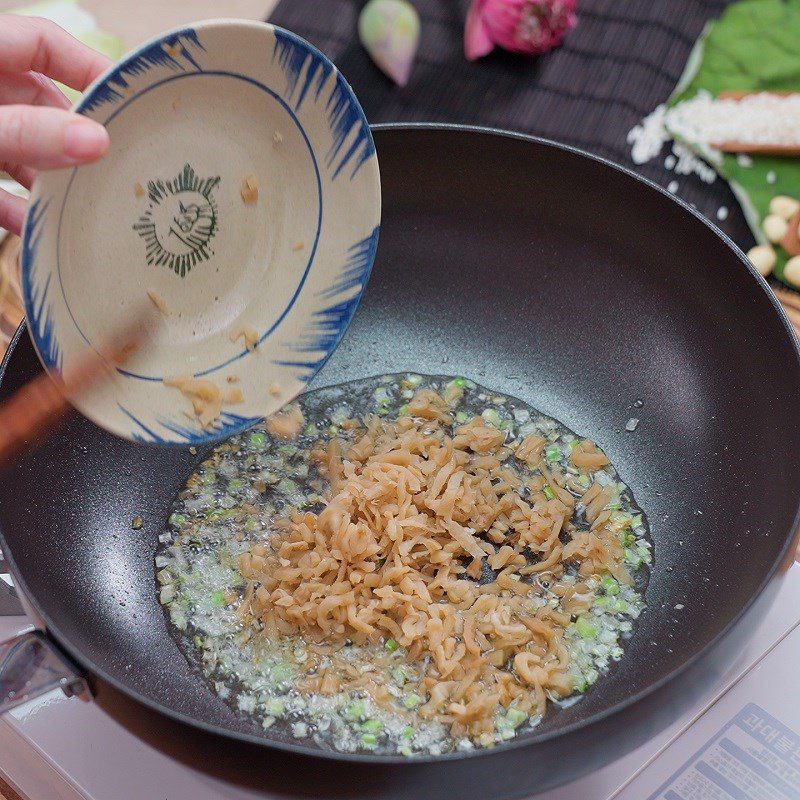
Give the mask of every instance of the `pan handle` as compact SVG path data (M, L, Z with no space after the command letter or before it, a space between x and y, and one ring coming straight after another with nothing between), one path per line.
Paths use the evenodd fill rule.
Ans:
M69 697L76 695L89 698L88 686L82 673L40 630L27 631L0 644L0 714L59 687Z

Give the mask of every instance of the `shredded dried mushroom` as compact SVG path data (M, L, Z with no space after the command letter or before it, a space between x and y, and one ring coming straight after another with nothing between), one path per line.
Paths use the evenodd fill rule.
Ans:
M332 497L321 513L295 511L272 541L272 550L263 544L238 558L239 571L252 585L249 609L262 620L267 636L302 635L324 644L381 642L388 636L405 649L411 662L429 659L420 687L430 694L419 713L447 724L454 738L492 731L497 706L544 714L546 695L568 696L574 689L563 634L572 614L588 611L590 590L582 583L563 588L568 614L544 607L531 614L527 596L531 588L519 578L545 572L557 578L566 561L576 561L583 576L605 571L628 585L632 580L621 562L623 547L604 507L609 499L601 485L593 483L584 495L590 527L579 534L570 523L576 505L561 471L539 462L540 475L524 481L506 465L513 452L504 446L505 434L478 416L452 429L452 409L437 392L419 390L408 404L408 415L393 422L374 417L357 422L354 442L349 447L336 440L314 454L331 486ZM584 440L572 454L593 470L609 462L593 443ZM499 573L493 583L477 584L484 562ZM359 676L355 682L380 700L386 691ZM537 448L541 437L529 436L518 447L524 457ZM525 551L535 553L536 563L528 564Z
M644 604L633 578L651 559L642 516L599 448L513 400L461 379L387 376L309 393L257 430L220 447L189 482L172 517L162 590L174 623L201 644L215 688L242 712L259 715L265 727L283 719L296 736L309 735L340 750L366 749L413 754L492 745L539 721L551 702L585 691L622 653L621 641ZM219 574L220 607L193 598L194 574ZM221 544L193 551L187 566L179 566L182 536ZM215 481L229 482L206 513L197 502ZM216 559L233 566L237 578L221 578Z

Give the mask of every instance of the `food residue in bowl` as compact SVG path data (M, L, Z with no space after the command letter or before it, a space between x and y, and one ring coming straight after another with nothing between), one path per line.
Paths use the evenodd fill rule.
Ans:
M147 290L147 294L149 299L162 315L167 316L169 315L168 309L165 301L162 296L151 290Z
M234 343L239 339L242 338L247 350L251 352L255 350L257 346L259 338L258 332L254 328L243 326L237 326L230 331L229 336L230 341Z
M223 403L228 404L240 404L244 402L244 398L242 390L237 387L230 387L223 394Z
M163 379L163 384L169 387L176 388L191 401L193 414L186 414L198 421L202 428L209 428L220 417L223 405L232 404L240 404L244 402L243 392L237 387L228 388L224 393L213 381L206 378L196 378L189 375Z
M240 193L245 204L252 204L256 202L258 198L258 185L256 177L254 174L249 174L242 182Z
M270 421L217 447L190 478L175 503L156 557L159 592L181 650L200 668L218 695L238 712L334 750L431 755L492 746L536 726L549 707L577 699L620 659L641 610L652 551L645 518L602 450L522 402L464 379L401 374L368 379L309 392L271 420L293 418L291 442L270 433Z

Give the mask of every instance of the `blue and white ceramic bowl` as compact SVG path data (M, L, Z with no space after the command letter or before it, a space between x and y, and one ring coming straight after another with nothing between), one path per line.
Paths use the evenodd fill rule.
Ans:
M75 109L107 126L112 144L106 157L94 165L40 174L35 183L23 237L21 262L24 300L31 336L45 368L63 376L121 320L151 296L153 307L146 338L110 381L75 400L80 411L102 427L129 439L190 444L226 436L250 426L299 393L335 349L359 302L376 253L380 214L379 172L373 140L364 114L346 81L326 57L294 34L265 24L221 19L160 35L127 56L88 90ZM208 379L224 393L236 386L244 401L223 404L221 416L207 428L201 427L189 398L162 380L186 376ZM244 340L255 335L257 346L249 350Z

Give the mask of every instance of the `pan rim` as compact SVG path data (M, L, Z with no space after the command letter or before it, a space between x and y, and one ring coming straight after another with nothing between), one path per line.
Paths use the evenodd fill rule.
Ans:
M411 758L392 755L370 755L318 749L302 744L279 741L205 722L163 705L131 688L88 660L52 622L28 589L0 527L0 544L16 583L58 644L86 671L142 705L181 723L217 736L299 755L339 762L382 765L401 765L408 766L451 762L502 754L523 747L530 747L588 728L633 706L679 677L696 662L717 647L752 607L786 562L791 563L791 555L800 540L800 494L798 494L792 525L786 534L781 550L758 587L722 630L674 669L655 682L608 708L549 732L516 737L491 749L479 748L436 756L422 755ZM741 249L722 231L694 208L653 181L624 166L576 147L541 137L485 126L422 122L418 123L383 123L370 125L373 131L428 131L441 130L508 138L552 148L605 165L655 190L700 221L728 247L750 273L780 319L794 354L796 365L800 370L800 343L785 312L764 278L757 272ZM17 329L0 364L0 384L26 325L24 320Z

